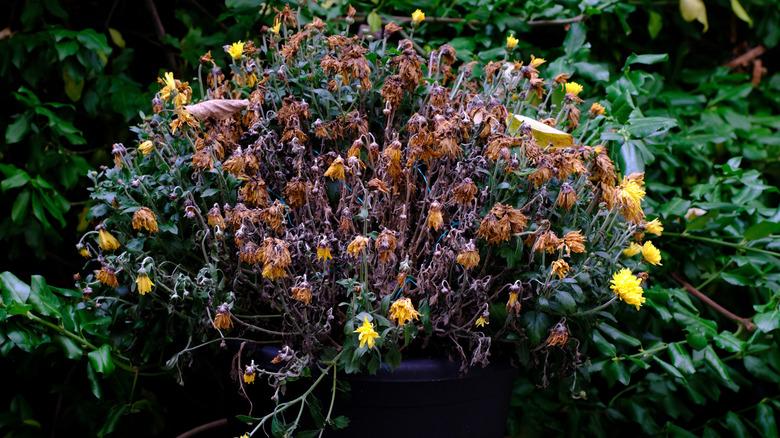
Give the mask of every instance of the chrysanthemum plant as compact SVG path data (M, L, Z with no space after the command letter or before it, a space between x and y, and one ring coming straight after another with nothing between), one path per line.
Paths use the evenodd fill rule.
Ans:
M582 360L594 324L616 312L640 310L648 264L660 264L661 254L645 236L662 233L660 223L646 220L641 204L645 193L642 174L619 177L601 133L617 125L598 101L583 102L584 88L565 75L543 78L545 60L515 53L516 38L509 36L505 60L484 65L458 62L453 47L445 45L423 56L413 42L398 37L401 27L389 22L379 35L327 34L322 20L301 24L295 13L286 8L257 42L238 42L224 47L229 64L220 66L215 55L205 54L194 86L165 73L150 116L134 129L138 137L136 146L113 145L114 165L92 174L94 204L88 216L97 226L79 242L79 252L89 260L79 285L98 314L121 315L114 324L131 330L137 342L127 341L125 355L143 364L164 353L169 367L184 371L187 357L200 348L237 345L234 375L239 388L266 376L278 388L318 367L317 385L328 373L376 372L381 365L395 366L405 357L428 356L449 358L460 363L463 371L501 358L536 370L543 382L551 374L572 372ZM259 366L258 344L277 345L274 371ZM304 402L310 392L277 405L275 410L257 421L258 428L282 411ZM565 364L551 372L552 357Z

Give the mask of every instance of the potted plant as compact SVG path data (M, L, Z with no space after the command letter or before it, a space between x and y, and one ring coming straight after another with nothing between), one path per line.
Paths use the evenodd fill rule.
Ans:
M269 410L244 416L250 436L264 430L280 435L345 428L348 435L397 433L398 423L410 418L411 435L502 436L514 367L540 375L540 384L583 363L581 343L617 300L641 308L646 264L660 264L660 253L645 236L663 231L658 220L647 221L641 207L645 187L642 173L619 177L601 134L621 128L598 102L584 103L581 86L564 74L543 79L544 59L515 56L516 38L509 36L505 60L487 64L459 63L451 46L438 47L425 57L396 23L388 23L379 34L328 33L322 20L300 23L296 13L285 7L257 43L240 41L224 47L230 64L221 67L216 54L205 53L195 86L164 73L151 113L135 129L137 145L113 145L114 165L92 173L94 204L88 218L98 225L77 244L89 267L78 284L97 311L135 333L121 353L139 364L153 364L165 355L167 367L183 374L197 351L220 347L235 350L231 373L237 392L251 401L257 382L265 379L273 390ZM351 385L353 423L336 414L339 381ZM425 19L419 10L412 17L412 27Z

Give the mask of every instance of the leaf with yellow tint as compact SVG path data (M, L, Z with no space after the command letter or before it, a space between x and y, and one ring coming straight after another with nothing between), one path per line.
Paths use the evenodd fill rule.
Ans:
M573 138L571 134L559 130L534 119L520 115L510 115L509 125L508 127L511 134L516 133L524 123L530 127L531 131L539 146L544 147L550 146L555 147L569 147L573 145Z
M679 4L681 15L685 21L690 22L695 20L699 22L703 25L703 32L707 32L708 28L708 22L706 8L703 0L680 0Z

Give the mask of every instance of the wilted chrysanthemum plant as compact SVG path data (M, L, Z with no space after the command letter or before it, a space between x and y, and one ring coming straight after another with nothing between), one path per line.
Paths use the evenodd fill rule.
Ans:
M638 310L642 306L646 264L660 265L661 254L645 236L663 231L659 221L646 221L641 205L645 192L641 173L619 177L605 144L598 144L602 130L616 128L601 103L584 104L581 86L564 75L543 79L544 59L531 57L523 62L513 56L517 39L507 38L507 58L484 66L457 62L454 48L446 44L423 57L410 40L396 38L401 27L389 22L380 35L327 34L322 20L301 24L292 10L284 9L258 43L240 42L224 47L230 64L220 67L210 52L202 57L198 80L194 86L165 73L152 112L136 129L136 146L113 145L114 166L93 174L91 218L97 226L78 243L90 273L79 284L97 313L120 315L115 321L136 333L124 353L140 363L152 363L163 355L181 371L193 350L237 341L234 380L240 388L266 375L276 388L319 367L320 377L334 371L374 373L382 364L397 365L404 356L448 357L461 363L463 372L500 355L537 368L544 382L550 373L569 373L582 361L580 350L590 337L590 327L619 299ZM264 343L278 346L274 371L262 369L255 346ZM256 425L305 400L308 393L285 402L277 398L277 407ZM565 366L549 371L551 353Z

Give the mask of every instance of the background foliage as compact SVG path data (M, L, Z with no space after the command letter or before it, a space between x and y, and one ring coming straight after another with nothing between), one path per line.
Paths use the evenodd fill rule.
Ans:
M780 404L780 352L776 338L780 317L780 216L778 198L780 143L780 77L777 73L780 9L774 0L742 0L743 15L731 0L706 0L708 28L682 20L679 2L582 0L521 2L470 0L416 2L396 0L353 2L358 14L356 25L368 28L393 16L405 18L418 7L429 17L414 37L423 50L449 41L463 60L501 58L507 31L517 33L521 53L562 59L550 68L573 73L591 90L606 91L611 113L627 121L638 115L655 118L651 125L633 124L619 133L623 169L646 169L651 209L663 218L667 231L657 244L665 249L664 268L648 292L648 307L638 314L630 309L592 335L589 367L543 391L532 378L517 383L510 427L514 434L535 435L552 426L560 433L608 435L613 430L690 435L777 436L776 418ZM6 246L0 266L17 274L2 274L0 343L4 372L20 372L24 377L9 383L0 404L0 430L13 436L80 430L89 435L170 434L192 425L176 412L198 412L210 419L235 410L206 370L196 375L199 392L175 387L168 378L130 372L123 359L110 351L119 341L107 336L111 321L92 319L74 291L46 285L40 273L58 286L67 286L79 263L73 248L85 203L86 170L108 163L111 143L131 137L127 129L150 104L152 84L162 69L175 71L178 77L195 77L200 54L227 41L250 38L270 22L274 5L251 0L155 2L12 1L6 21L0 24L0 99L4 113L0 127L2 223L0 233ZM679 286L676 275L735 314L752 321L753 326L731 320ZM338 0L305 5L302 12L336 20L345 15L346 3ZM740 66L726 67L728 62L760 44L766 53ZM209 398L227 407L221 412L203 406ZM28 320L31 313L46 323Z

